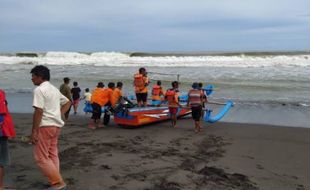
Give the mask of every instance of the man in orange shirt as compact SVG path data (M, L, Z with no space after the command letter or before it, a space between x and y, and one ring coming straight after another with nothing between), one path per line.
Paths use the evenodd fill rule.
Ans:
M93 129L97 128L94 126L96 125L99 127L103 127L100 123L100 118L102 113L101 108L101 107L105 105L104 94L104 86L103 82L99 82L96 89L93 90L91 98L91 103L93 111L92 110L92 115L91 119L92 119L89 125L89 128Z
M139 69L139 73L136 73L134 76L134 81L135 91L138 105L140 108L143 104L143 106L147 106L147 99L148 91L147 87L149 83L149 78L148 80L146 69L142 67L142 68Z
M113 109L116 105L116 104L123 95L122 90L123 83L121 82L117 82L116 88L114 90L112 96L111 102Z
M108 83L108 89L107 87L104 91L104 98L105 102L104 106L106 106L106 108L104 114L103 123L104 125L108 125L109 121L110 121L111 109L112 104L111 103L113 94L115 87L115 83L111 82Z

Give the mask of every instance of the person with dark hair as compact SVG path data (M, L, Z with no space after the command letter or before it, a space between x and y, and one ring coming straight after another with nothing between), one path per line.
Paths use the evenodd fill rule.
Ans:
M199 84L195 82L195 83L192 84L192 88L188 93L188 99L187 106L191 107L192 113L192 117L195 123L195 132L200 132L201 130L200 122L202 115L203 112L202 107L204 100L204 95L200 89L199 88Z
M207 102L207 97L205 93L205 90L203 88L203 83L199 82L198 84L198 88L201 92L203 95L203 101L202 105L203 109L205 106L205 102ZM203 117L203 114L202 115Z
M77 111L80 99L80 94L81 90L78 86L78 82L74 81L73 84L74 87L71 89L72 97L73 102L74 114L77 114Z
M85 103L90 103L92 94L90 92L89 88L86 88L84 93L84 97L81 99L85 99Z
M123 85L123 83L121 82L117 82L116 88L114 90L112 94L111 102L112 106L113 109L119 100L123 95L122 89Z
M106 107L104 114L103 123L103 125L107 126L110 120L110 116L112 113L111 114L112 107L110 106L112 106L111 102L113 94L115 87L115 83L113 82L109 82L108 84L108 88L105 89L104 94L104 98L105 102L104 106Z
M91 129L96 129L96 127L100 127L99 128L103 127L101 123L100 124L100 120L102 112L102 108L105 104L104 97L103 99L104 93L104 86L103 82L98 82L97 87L92 92L91 101L92 111L92 115L91 120L88 127Z
M161 81L158 80L156 86L155 84L152 88L152 105L156 106L160 106L162 101L162 98L165 94L161 85Z
M32 69L30 73L31 73L36 76L40 77L44 80L49 81L50 79L50 72L48 68L42 65L38 65Z
M8 165L10 161L8 141L9 138L14 138L16 135L12 118L9 112L6 99L5 93L4 91L0 89L0 190L4 190L4 167Z
M134 75L134 84L137 101L139 107L143 106L147 106L147 101L148 91L147 86L148 86L150 82L149 83L149 78L147 77L147 73L145 68L141 67L140 69L139 67L139 72Z
M64 126L64 122L62 119L62 115L67 112L71 104L68 98L61 94L59 90L49 82L49 69L44 66L35 66L31 71L33 84L37 86L34 90L33 106L34 110L32 131L31 136L31 141L34 146L34 156L36 163L41 170L44 175L48 178L49 183L51 187L48 189L65 189L66 185L60 173L60 167L58 153L58 138L60 133L60 129Z
M63 80L64 82L60 87L60 92L72 102L72 95L71 90L69 86L70 79L67 77L66 76ZM68 110L65 114L65 121L67 121L68 120L71 107L70 105L70 108Z
M165 96L165 100L169 101L168 102L168 104L169 112L171 117L171 121L172 127L176 127L177 117L178 108L182 106L179 103L179 95L178 84L180 84L176 81L173 81L171 85L172 85L172 88L167 90Z

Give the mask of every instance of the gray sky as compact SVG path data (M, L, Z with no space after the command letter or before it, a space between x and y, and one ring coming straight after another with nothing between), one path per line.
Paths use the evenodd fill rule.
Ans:
M186 0L100 0L0 0L0 52L21 51L149 51L229 51L310 50L310 0Z

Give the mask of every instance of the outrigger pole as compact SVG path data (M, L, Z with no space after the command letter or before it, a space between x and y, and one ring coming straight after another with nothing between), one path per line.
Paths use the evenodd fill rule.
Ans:
M176 73L167 73L153 72L149 72L147 73L153 74L166 75L173 75L177 76L177 81L180 82L180 74Z

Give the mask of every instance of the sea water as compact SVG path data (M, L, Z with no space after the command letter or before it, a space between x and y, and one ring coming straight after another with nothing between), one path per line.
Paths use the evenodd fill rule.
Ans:
M36 65L40 64L48 66L51 71L51 82L59 88L64 77L69 77L72 81L77 81L82 90L86 88L94 89L98 81L103 81L106 85L110 81L114 82L121 81L125 84L124 91L127 96L133 94L133 74L137 72L139 67L146 67L153 84L158 80L162 80L164 88L169 88L171 81L178 79L181 83L180 90L185 93L190 89L192 82L201 82L205 85L212 83L215 87L214 93L209 97L209 101L220 101L233 100L235 104L234 108L221 121L235 122L258 123L291 126L308 127L310 108L310 52L262 52L224 53L133 53L107 52L86 53L70 52L47 52L45 53L0 53L0 88L4 89L8 95L9 105L11 112L32 112L32 92L34 87L31 81L30 70ZM221 106L208 105L214 108L214 112L219 110Z

